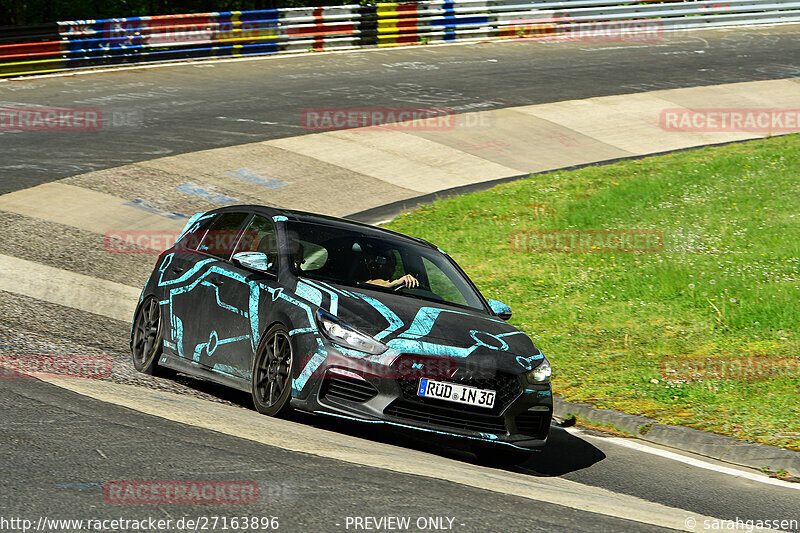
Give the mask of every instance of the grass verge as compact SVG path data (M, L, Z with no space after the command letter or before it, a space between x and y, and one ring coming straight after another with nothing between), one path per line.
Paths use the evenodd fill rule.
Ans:
M566 399L654 418L662 423L684 425L756 442L800 450L800 345L797 333L800 326L800 134L565 171L549 173L425 205L386 224L392 229L427 239L449 252L488 297L505 301L515 310L511 322L529 334L554 364L554 391ZM663 249L654 253L595 248L587 252L534 252L526 240L522 252L512 250L514 232L521 230L655 230L663 235Z

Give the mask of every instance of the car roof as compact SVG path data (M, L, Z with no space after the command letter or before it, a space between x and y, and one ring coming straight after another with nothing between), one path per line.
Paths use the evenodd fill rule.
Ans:
M360 222L322 214L253 204L237 204L219 208L209 211L209 213L221 213L233 211L250 211L262 213L270 217L283 216L290 220L300 222L318 224L325 226L369 233L376 237L385 236L409 240L422 245L438 250L438 247L423 239Z

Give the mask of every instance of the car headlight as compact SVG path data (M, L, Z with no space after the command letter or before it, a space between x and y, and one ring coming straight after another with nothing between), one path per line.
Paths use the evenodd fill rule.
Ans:
M387 346L367 335L346 324L331 314L321 309L317 310L317 319L320 326L320 329L327 338L336 343L349 348L374 355L380 354L387 350Z
M552 368L546 356L539 365L525 374L527 382L530 384L540 384L549 382L552 374Z

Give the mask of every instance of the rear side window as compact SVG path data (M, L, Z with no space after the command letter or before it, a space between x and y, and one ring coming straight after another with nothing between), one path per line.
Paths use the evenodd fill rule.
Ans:
M176 244L176 249L183 251L192 251L197 250L198 246L202 240L212 223L216 220L217 216L215 214L210 216L205 216L193 224Z
M241 226L248 215L245 213L224 213L215 219L204 236L197 250L201 252L210 254L222 259L227 259L231 255L234 244L235 245Z

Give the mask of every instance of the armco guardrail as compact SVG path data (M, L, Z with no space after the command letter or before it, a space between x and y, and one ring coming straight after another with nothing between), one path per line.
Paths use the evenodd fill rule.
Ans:
M64 22L34 26L0 28L0 76L6 77L104 66L205 58L260 55L311 50L326 50L503 38L565 38L593 35L600 40L621 32L653 36L671 30L800 21L800 0L721 0L644 2L630 5L608 0L576 0L515 3L522 0L433 0L427 2L393 3L142 17Z

